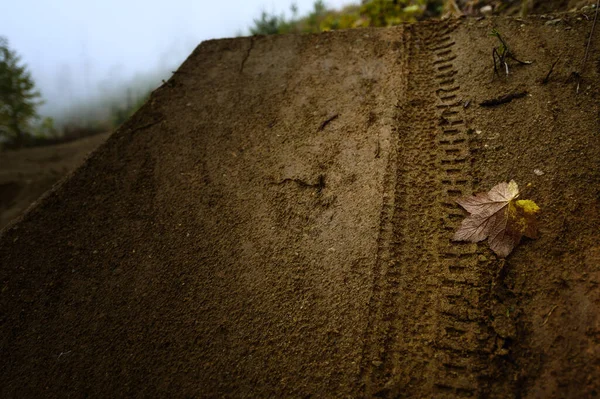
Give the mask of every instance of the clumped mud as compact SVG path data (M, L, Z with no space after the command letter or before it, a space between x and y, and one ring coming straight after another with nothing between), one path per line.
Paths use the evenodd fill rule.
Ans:
M600 168L598 40L593 39L588 64L580 67L592 21L575 14L562 14L558 23L539 17L524 19L471 19L309 35L216 40L202 43L164 86L74 173L1 234L0 243L1 397L127 396L228 397L590 397L599 393L599 354L600 248L598 244ZM524 240L506 260L500 260L483 244L454 243L449 239L465 214L454 199L515 178L525 195L542 207L539 240ZM501 32L517 56L534 62L530 65L510 65L510 75L493 76L492 50L498 40L488 35L493 28ZM528 94L493 106L480 106L486 101L521 92ZM557 59L549 81L542 82Z

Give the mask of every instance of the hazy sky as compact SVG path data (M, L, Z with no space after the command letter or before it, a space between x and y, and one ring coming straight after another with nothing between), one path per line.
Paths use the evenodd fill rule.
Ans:
M289 9L293 0L172 0L166 1L140 0L0 0L0 35L8 38L11 48L17 51L29 68L38 87L47 103L41 111L46 114L60 113L85 99L122 93L123 87L133 80L159 82L164 73L177 67L201 41L212 38L233 37L240 31L246 36L249 27L262 10L290 15ZM295 0L301 15L305 15L312 7L314 0ZM327 7L337 8L350 3L358 3L358 0L325 0Z

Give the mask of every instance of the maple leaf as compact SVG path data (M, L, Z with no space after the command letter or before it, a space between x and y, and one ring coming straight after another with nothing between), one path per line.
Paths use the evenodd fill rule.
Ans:
M537 230L536 215L540 209L532 200L517 200L519 192L517 183L512 179L509 183L503 182L495 186L487 193L482 193L460 198L456 202L471 214L464 219L461 225L452 238L455 241L479 242L488 238L490 248L500 257L507 257L524 236L531 238L537 238Z

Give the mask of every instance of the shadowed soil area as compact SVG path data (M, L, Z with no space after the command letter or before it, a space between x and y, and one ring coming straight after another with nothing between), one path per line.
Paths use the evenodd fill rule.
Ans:
M100 134L68 143L44 147L15 150L0 151L0 230L11 221L19 216L44 193L50 189L58 181L81 164L86 156L106 140L109 134Z
M216 40L202 43L164 86L70 176L3 232L0 238L0 391L2 397L375 397L449 397L533 398L592 397L600 390L600 318L600 248L597 231L600 220L599 40L592 40L587 64L581 65L593 20L576 13L551 17L471 19L327 33ZM456 243L449 240L465 214L454 200L514 178L526 197L541 206L539 240L524 240L506 260L498 259L485 244ZM492 49L500 43L488 34L495 28L501 33L517 58L533 62L527 66L508 60L509 75L493 76Z

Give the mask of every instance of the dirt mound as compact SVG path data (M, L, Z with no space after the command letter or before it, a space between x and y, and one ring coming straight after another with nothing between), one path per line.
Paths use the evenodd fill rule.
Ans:
M101 134L64 144L26 149L5 151L0 151L0 230L21 214L44 193L48 190L58 181L81 164L87 155L108 137L108 134Z
M150 101L69 178L3 234L0 239L1 397L127 396L230 397L588 397L599 393L599 355L600 247L598 243L600 168L598 40L593 40L587 67L580 69L592 21L575 15L552 19L492 19L426 23L379 30L355 30L303 36L261 37L204 42ZM464 215L453 199L514 178L542 208L540 239L523 242L506 261L499 261L486 246L451 242L450 237ZM492 49L499 42L488 34L496 27L517 57L534 63L520 66L509 60L509 76L493 76ZM491 108L486 102L512 98Z

